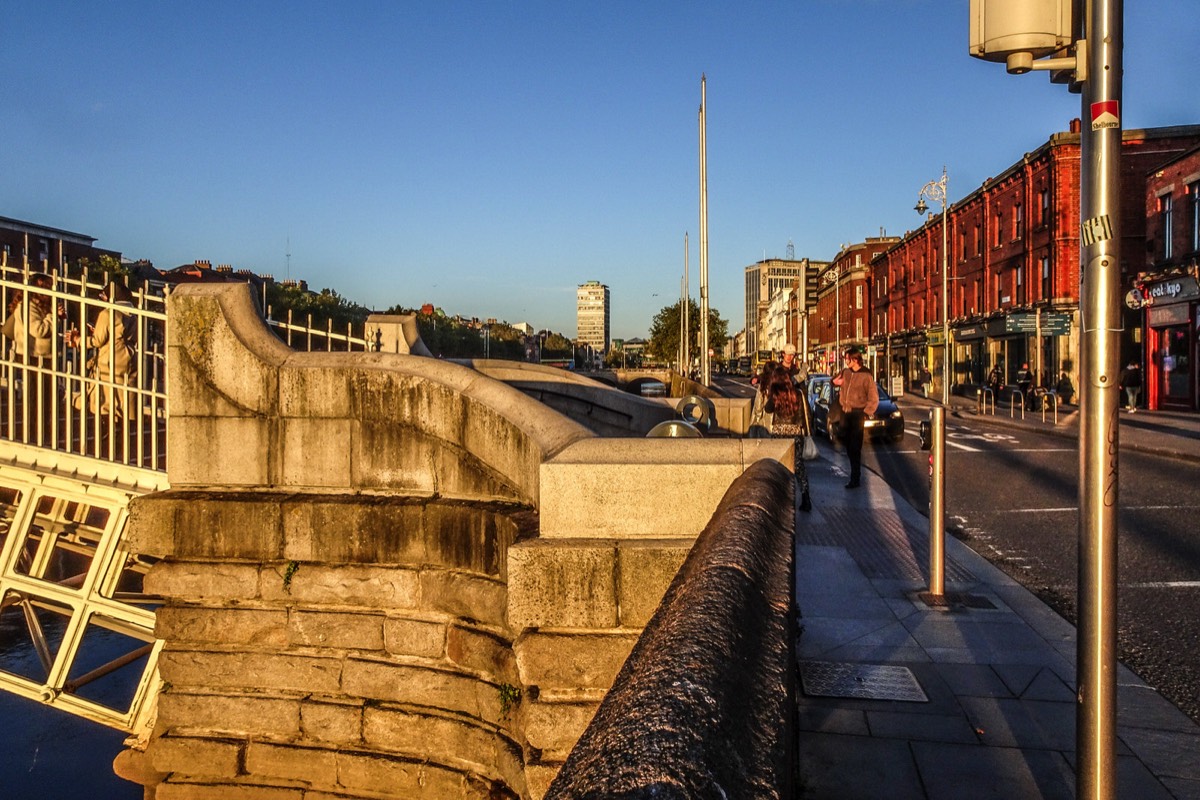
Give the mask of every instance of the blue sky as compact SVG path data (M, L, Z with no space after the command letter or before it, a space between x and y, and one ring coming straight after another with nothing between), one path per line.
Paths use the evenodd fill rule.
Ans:
M1080 99L1038 73L1018 77L967 55L967 0L800 0L796 2L252 2L163 3L7 0L0 63L0 215L85 233L102 245L168 269L200 258L329 287L371 308L434 302L452 313L527 322L573 335L575 286L593 278L610 285L613 337L645 336L653 314L678 298L688 231L693 294L698 276L698 120L701 74L706 72L710 301L737 330L743 325L743 267L765 257L783 257L790 239L799 258L832 259L842 243L916 227L916 192L947 165L953 202L1040 145L1080 113ZM1127 1L1123 125L1128 128L1200 123L1195 55L1200 32L1197 0Z

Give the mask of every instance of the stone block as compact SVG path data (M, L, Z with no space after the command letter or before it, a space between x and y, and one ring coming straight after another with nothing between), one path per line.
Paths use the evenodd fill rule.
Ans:
M447 629L446 653L450 661L460 667L492 676L497 681L516 682L516 671L511 642L498 632L460 623L450 624Z
M529 794L531 800L542 800L562 765L562 761L557 762L544 762L537 764L530 764L526 766L525 773Z
M174 644L195 644L199 643L233 645L253 643L265 647L284 647L288 640L287 631L288 615L286 610L275 608L220 607L181 605L168 605L158 609L155 618L155 635Z
M351 466L350 459L352 432L355 426L349 419L291 418L282 419L282 456L279 461L280 467L279 485L287 487L315 487L335 489L348 489L351 485Z
M171 648L162 650L159 663L160 672L164 681L180 689L201 688L239 690L265 690L329 694L338 690L342 665L340 659L284 653L250 653L191 651Z
M513 545L508 552L508 623L515 632L526 627L557 627L612 628L618 623L616 588L616 546L610 541L533 539Z
M586 728L599 707L599 703L548 703L537 701L525 704L523 709L524 731L529 745L541 751L544 760L564 760Z
M180 558L204 558L272 560L281 558L283 542L279 495L231 492L217 494L184 492L176 498L174 555Z
M259 592L259 571L257 565L225 563L161 561L153 566L147 574L144 581L145 593L181 600L199 602L212 599L223 602L257 599Z
M379 651L383 649L383 627L385 618L382 613L369 613L365 612L345 613L314 611L292 610L288 617L287 629L289 645L312 646L337 649Z
M418 605L419 585L418 572L410 569L352 565L346 566L327 566L319 564L298 563L285 585L284 576L287 564L262 570L261 597L270 601L311 605L356 606L368 608L413 608Z
M606 633L579 633L536 631L525 631L513 645L522 685L537 685L540 690L591 688L608 689L638 638L638 631Z
M509 591L503 582L486 576L466 572L434 569L425 569L420 573L421 607L423 611L443 613L452 616L476 620L486 624L503 628Z
M446 625L440 622L394 617L388 617L383 624L384 649L390 654L422 657L427 658L441 658L445 655L446 645Z
M311 800L312 795L300 788L264 786L249 784L207 784L183 782L175 777L157 786L154 795L155 800Z
M621 542L618 546L618 594L620 625L627 628L642 628L652 617L667 589L690 552L693 542L676 540L648 540L642 541Z
M155 770L165 773L179 772L186 775L219 778L232 778L238 775L245 743L239 739L222 739L167 735L153 740L147 751Z
M367 708L364 715L364 739L367 745L382 750L410 756L415 760L426 758L444 763L463 762L474 765L473 771L479 774L500 774L511 787L523 770L521 748L513 739L494 727L481 725L465 718L384 706Z
M362 743L363 702L359 700L349 700L338 697L319 698L309 697L300 704L300 723L303 734L310 739L341 745L354 745Z
M696 536L708 522L731 483L748 466L743 440L737 439L599 439L578 441L540 466L540 536L544 538L663 538ZM761 440L770 445L753 449L760 458L790 454L790 440Z
M278 451L275 420L263 418L214 417L189 417L172 414L167 434L167 448L172 455L168 462L168 480L172 487L211 486L257 487L272 485L272 455Z
M414 761L398 757L389 757L379 754L342 751L337 754L337 782L351 792L371 792L383 797L396 798L485 798L486 794L474 794L463 773L430 763Z
M351 697L406 703L448 710L491 721L498 720L500 715L499 689L493 684L463 673L426 666L353 657L346 659L342 683L342 694Z
M292 357L279 371L279 412L285 418L324 419L345 419L351 416L351 385L359 379L359 371L351 362L351 353L302 353L302 358Z
M300 732L300 702L298 698L267 697L256 695L193 694L182 691L173 690L162 693L158 699L158 722L167 728L177 728L240 736L277 736L294 737Z
M254 779L301 781L314 786L329 789L336 788L336 750L313 747L301 747L291 744L278 744L252 740L247 746L245 758L246 772Z
M298 496L284 504L283 518L286 541L286 557L303 562L347 563L377 565L382 564L423 564L426 560L424 533L424 500L389 498L357 495L322 495L317 497Z

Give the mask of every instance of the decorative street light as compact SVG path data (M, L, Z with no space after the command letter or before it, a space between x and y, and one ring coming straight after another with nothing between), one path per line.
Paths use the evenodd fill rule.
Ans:
M920 190L918 202L914 208L923 217L928 210L925 198L941 203L942 211L942 309L941 313L942 331L942 340L944 351L942 369L942 404L947 407L949 400L949 381L951 373L951 360L952 350L949 336L948 313L948 292L947 205L947 173L945 165L940 181L930 181Z

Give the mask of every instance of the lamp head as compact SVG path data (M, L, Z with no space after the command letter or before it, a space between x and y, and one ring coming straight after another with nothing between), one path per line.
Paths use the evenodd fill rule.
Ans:
M914 209L918 214L923 215L928 211L928 206L925 201L923 197L920 197L918 202L914 208Z

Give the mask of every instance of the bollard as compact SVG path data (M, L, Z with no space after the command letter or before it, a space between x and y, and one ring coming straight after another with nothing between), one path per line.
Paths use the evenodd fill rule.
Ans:
M931 435L929 520L930 528L930 565L929 594L936 598L944 596L945 502L945 424L944 407L933 407L930 412Z

